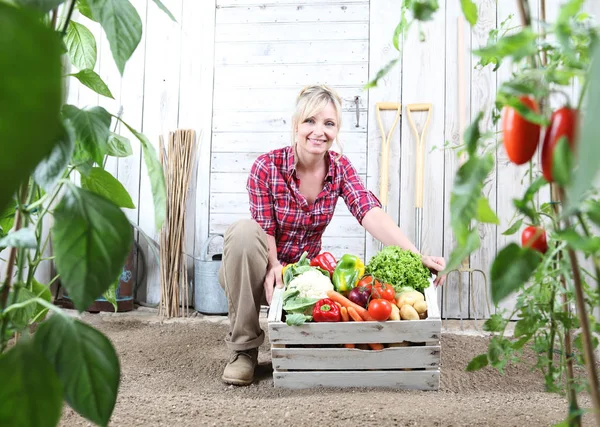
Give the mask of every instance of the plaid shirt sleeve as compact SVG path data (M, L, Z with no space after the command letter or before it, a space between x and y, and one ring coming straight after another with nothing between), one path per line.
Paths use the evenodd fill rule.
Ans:
M251 216L261 227L267 234L274 236L276 232L276 225L275 216L273 208L273 199L271 190L268 185L271 177L271 169L272 163L267 156L261 155L254 163L249 174L247 182L247 189L249 196L249 204Z
M352 214L362 226L362 220L369 210L375 207L383 207L378 199L371 191L367 190L356 170L346 156L341 156L339 161L342 175L341 195Z

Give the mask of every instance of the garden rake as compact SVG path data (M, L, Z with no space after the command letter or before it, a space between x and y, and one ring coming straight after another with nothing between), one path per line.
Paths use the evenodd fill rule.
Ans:
M380 194L379 198L383 209L387 214L387 208L389 180L389 162L391 138L398 123L401 113L401 103L384 102L380 102L376 104L376 115L380 130L382 139L381 154L380 177ZM389 131L386 135L381 118L380 111L386 111L391 110L396 111L395 119ZM379 250L383 250L383 243L379 242Z
M463 259L459 268L448 272L446 280L450 283L450 276L453 272L458 274L458 297L460 317L460 327L463 331L462 303L463 281L463 273L469 273L469 291L471 295L471 301L474 314L475 326L477 330L479 330L474 293L474 277L475 273L480 273L483 277L483 282L488 313L491 313L488 289L487 277L484 271L480 269L474 269L469 266L469 255ZM458 21L458 81L459 138L463 137L465 129L465 124L466 120L465 115L466 112L464 86L464 23L462 14L459 14ZM448 286L446 286L443 293L443 308L445 315L446 327L447 329L448 311L447 305L448 291ZM460 163L463 164L465 160L464 151L460 158Z

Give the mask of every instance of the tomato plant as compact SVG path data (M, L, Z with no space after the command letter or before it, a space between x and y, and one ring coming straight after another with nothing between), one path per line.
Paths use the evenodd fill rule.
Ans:
M529 162L532 158L537 148L540 136L541 129L539 124L533 123L525 118L513 107L509 106L505 106L503 111L502 120L503 142L505 150L509 159L515 164L520 165ZM538 104L534 98L530 96L521 96L519 99L525 106L536 113L540 113Z
M392 310L392 306L390 301L383 299L372 299L368 306L368 313L377 321L384 321L388 319L391 314Z
M542 158L541 163L543 175L548 182L554 182L553 171L553 166L554 152L557 145L561 138L566 137L569 147L574 151L576 140L576 135L578 118L578 114L577 110L569 107L562 107L552 113L549 126L545 135L542 150Z
M521 237L522 247L529 247L543 254L548 250L548 246L547 242L546 233L544 229L540 227L536 226L527 226L523 231Z

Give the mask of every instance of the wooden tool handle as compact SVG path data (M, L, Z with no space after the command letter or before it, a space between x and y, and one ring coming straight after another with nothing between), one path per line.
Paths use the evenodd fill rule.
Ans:
M423 103L419 104L411 104L407 105L408 120L417 141L416 154L416 169L415 174L416 178L415 201L415 208L423 208L424 178L424 166L425 144L425 137L428 126L430 122L432 113L432 104L428 103ZM427 111L428 115L421 134L420 135L410 113L414 111Z
M389 175L389 162L391 137L398 122L401 112L401 103L381 102L376 104L376 116L382 139L381 154L380 177L380 194L379 198L384 210L387 205L388 197ZM386 135L381 118L380 111L383 110L397 110L395 120L388 134Z

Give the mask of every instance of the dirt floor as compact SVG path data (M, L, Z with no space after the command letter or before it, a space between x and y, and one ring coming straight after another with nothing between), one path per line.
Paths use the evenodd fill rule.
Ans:
M543 379L528 366L509 367L503 376L490 367L474 373L468 373L463 370L471 358L487 350L487 338L473 334L442 333L442 369L440 390L435 392L358 389L315 389L298 391L274 389L268 342L262 345L256 382L250 387L235 387L221 384L220 376L228 355L223 339L227 330L227 321L218 316L161 322L151 313L147 316L84 314L83 319L104 332L116 346L122 364L122 380L119 396L111 422L111 426L307 426L312 425L339 426L550 426L565 418L567 406L566 400L560 396L543 392ZM61 426L92 425L67 407L64 412ZM579 402L589 408L589 400L583 395ZM584 422L589 426L592 420L586 415Z

